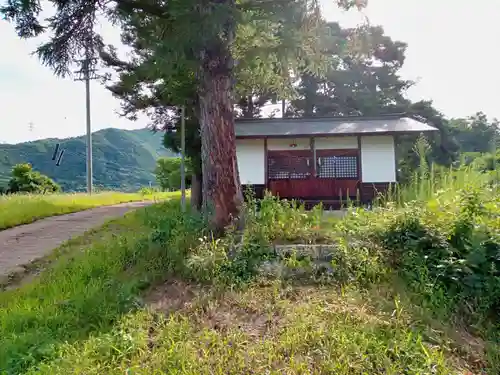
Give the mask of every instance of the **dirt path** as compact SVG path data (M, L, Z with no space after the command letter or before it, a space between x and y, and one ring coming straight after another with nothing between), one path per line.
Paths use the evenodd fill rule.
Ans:
M149 201L147 202L133 202L96 208L74 213L41 219L32 223L0 231L0 276L4 276L16 271L22 266L47 255L54 249L71 238L78 236L91 229L103 225L107 220L121 216L130 211L138 208L150 205L155 202Z

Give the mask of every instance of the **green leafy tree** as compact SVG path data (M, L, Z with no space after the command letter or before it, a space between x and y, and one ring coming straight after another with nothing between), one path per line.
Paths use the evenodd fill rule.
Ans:
M398 41L393 41L389 36L385 35L383 28L379 26L368 26L357 29L348 28L343 30L338 23L328 23L329 32L324 39L324 53L329 57L330 65L325 75L321 77L306 73L301 75L297 98L291 102L288 110L291 115L308 117L317 116L377 115L383 113L394 112L398 107L407 104L404 94L413 82L401 79L399 71L403 64L405 59L406 44Z
M474 168L484 172L491 171L500 168L500 150L497 151L495 157L493 153L470 152L466 152L462 154L464 161L466 165L472 165Z
M161 158L157 160L157 165L155 171L156 179L162 190L167 191L173 191L181 189L181 175L180 171L181 163L181 158ZM191 183L191 164L189 160L186 160L185 169L186 167L186 187L190 187Z
M452 134L456 139L460 147L461 152L468 152L491 153L496 149L500 148L500 123L495 119L489 121L486 115L482 112L477 113L464 119L451 119L449 122Z
M426 135L426 139L429 145L429 149L426 158L429 164L434 163L445 166L450 166L454 163L459 160L460 154L459 145L451 130L448 119L441 112L434 108L432 101L420 101L415 103L409 103L406 107L402 107L402 112L405 112L421 121L426 122L438 129L438 132L433 132ZM420 156L415 153L414 149L418 136L405 135L398 137L397 147L398 161L400 170L399 177L403 183L413 176L415 170L419 168L420 164Z
M38 194L59 192L61 190L60 186L47 176L43 175L38 172L33 170L30 164L25 163L15 165L12 170L12 176L8 185L8 193L34 193Z

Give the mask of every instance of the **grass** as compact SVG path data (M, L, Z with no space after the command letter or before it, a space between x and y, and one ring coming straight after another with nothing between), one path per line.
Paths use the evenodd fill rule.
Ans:
M97 335L77 344L61 345L60 358L42 365L31 374L156 374L167 373L190 374L330 374L453 374L464 373L459 359L447 358L443 349L437 345L432 345L418 328L409 325L402 311L394 314L395 304L382 311L367 303L366 296L354 291L347 291L342 295L330 287L293 287L278 283L220 295L208 295L203 290L191 290L179 309L164 314L166 310L142 310L123 317L110 332ZM186 289L185 285L176 286Z
M25 194L0 196L0 230L31 222L46 217L64 214L90 209L95 207L135 201L164 199L177 196L180 193L155 193L151 194L131 193L109 192L103 192L94 194L90 196L82 193L68 194L58 194L36 195Z
M39 363L42 359L55 358L60 345L64 342L73 342L84 339L92 332L106 332L122 314L138 307L138 293L159 277L163 277L173 262L164 249L152 240L156 234L152 223L167 225L170 219L178 223L178 214L168 219L157 219L169 203L128 215L97 231L92 232L93 240L89 246L86 238L75 240L58 250L59 255L54 263L30 283L23 284L17 289L7 291L0 293L0 372L20 374L31 366Z
M55 253L52 265L36 278L14 290L0 293L0 371L9 374L251 374L495 374L500 372L498 307L500 287L495 255L500 249L499 192L483 180L462 178L452 184L435 186L425 199L403 202L387 199L372 211L354 209L342 220L322 220L320 208L308 214L304 210L266 196L258 211L251 200L246 209L246 229L242 234L229 229L225 237L213 239L203 218L193 213L181 214L176 200L133 212L84 238L73 240ZM313 254L276 254L271 244L300 242L313 243L327 242L336 248L322 264Z

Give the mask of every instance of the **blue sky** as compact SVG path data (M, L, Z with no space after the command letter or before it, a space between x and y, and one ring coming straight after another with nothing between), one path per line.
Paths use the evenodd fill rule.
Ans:
M450 117L466 116L482 110L491 117L500 117L500 78L498 42L500 38L500 0L483 0L479 1L459 0L369 0L369 6L364 12L369 18L371 23L382 25L391 37L408 43L407 59L402 72L403 77L418 81L417 85L407 93L412 100L433 99L437 108ZM2 50L0 57L0 141L10 143L49 137L64 137L80 135L85 132L84 88L82 82L56 78L49 69L42 66L30 53L37 46L37 41L18 40L11 25L4 21L0 21L0 43ZM96 83L92 83L92 118L94 130L110 127L130 129L144 127L148 121L144 118L137 122L131 122L118 116L119 102ZM361 16L355 12L343 13L333 5L333 0L321 0L325 17L331 20L340 20L343 25L351 26L361 21ZM118 32L106 27L105 34L107 41L116 41Z

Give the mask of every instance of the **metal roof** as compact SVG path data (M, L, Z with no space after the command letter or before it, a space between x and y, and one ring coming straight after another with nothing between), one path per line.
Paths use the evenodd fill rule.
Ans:
M388 115L376 117L363 117L359 116L345 117L317 118L273 118L251 119L238 119L235 123L235 129L236 137L268 137L291 136L307 136L318 135L316 136L367 134L406 133L436 131L437 129L425 123L403 115Z

